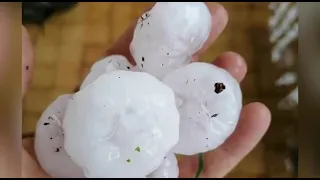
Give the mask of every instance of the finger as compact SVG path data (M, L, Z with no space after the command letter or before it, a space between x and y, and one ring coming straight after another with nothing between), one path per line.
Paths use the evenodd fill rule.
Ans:
M247 66L245 61L239 54L232 52L226 52L217 57L216 60L213 61L213 64L228 71L232 76L240 82L243 80L246 74L247 70Z
M36 158L35 152L34 149L34 139L33 137L29 137L27 138L23 138L22 143L23 148L33 157Z
M196 53L195 52L194 58L193 56L194 61L198 61L199 56L209 48L221 33L222 33L226 26L228 21L228 15L227 11L221 4L214 2L206 2L208 8L211 14L211 32L208 39L200 50Z
M194 55L194 59L197 59L199 55L205 51L223 31L228 21L228 16L227 12L223 6L218 3L210 2L206 2L207 5L211 14L212 23L212 27L211 32L208 39L201 50ZM132 56L131 55L129 48L131 42L133 38L133 35L134 29L136 25L136 20L125 32L116 42L107 52L107 55L115 54L119 54L124 56L128 58L129 61L133 64L135 64ZM148 8L145 12L151 9L153 5L152 6Z
M238 125L235 131L227 140L227 141L218 148L212 152L206 153L204 156L204 168L203 172L201 176L213 178L218 177L223 177L235 167L259 142L267 130L269 126L271 118L270 112L267 107L260 103L252 103L245 106L242 111Z
M26 92L31 81L32 76L33 72L33 56L34 58L32 44L27 31L23 25L22 27L22 90L23 96L24 96Z
M42 169L33 157L23 148L22 149L22 178L49 178L49 177Z

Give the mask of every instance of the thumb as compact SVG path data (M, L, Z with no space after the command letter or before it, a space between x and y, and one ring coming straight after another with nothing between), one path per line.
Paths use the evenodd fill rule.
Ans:
M33 59L34 57L32 44L28 33L26 28L23 25L22 28L22 37L21 35L22 41L22 90L23 96L24 96L26 92L31 81L31 80L33 73Z

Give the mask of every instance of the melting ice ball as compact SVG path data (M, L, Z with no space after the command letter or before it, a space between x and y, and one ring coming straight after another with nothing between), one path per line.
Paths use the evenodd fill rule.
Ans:
M179 136L179 113L176 107L174 94L172 90L154 77L144 72L114 71L107 74L104 74L85 88L75 94L70 102L66 111L63 123L63 127L65 131L65 139L64 146L71 159L84 170L85 176L89 178L145 177L159 167L164 158L172 147L178 142Z
M168 155L164 157L164 159L161 165L153 172L149 175L146 177L151 178L178 178L179 174L178 162L176 157L174 153L170 152L172 153L168 153Z
M37 124L35 136L35 152L39 163L45 172L49 175L54 178L82 178L84 177L82 169L75 164L71 159L66 152L64 148L64 132L61 126L65 111L68 105L69 100L71 99L72 95L63 95L58 97L55 101L48 106L41 116Z
M81 89L85 88L88 84L90 84L103 74L111 72L115 70L127 70L129 71L133 69L133 67L129 62L126 57L125 57L121 55L110 55L112 56L108 56L94 63L91 68L89 73L84 80L81 85L80 88Z
M204 44L208 38L211 30L211 15L208 8L204 2L157 2L151 10L143 14L138 21L134 31L134 35L130 47L131 54L133 56L138 68L160 79L169 72L191 62L193 56Z
M223 143L233 132L237 124L242 106L242 96L239 84L227 71L211 64L196 62L180 68L168 74L162 81L174 90L179 103L178 108L180 115L180 134L178 144L173 148L173 152L178 154L191 155L199 153L203 153L214 149Z

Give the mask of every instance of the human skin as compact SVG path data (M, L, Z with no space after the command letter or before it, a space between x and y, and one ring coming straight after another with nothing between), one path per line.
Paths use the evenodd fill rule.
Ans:
M219 147L213 151L204 154L204 167L202 172L200 175L201 178L211 178L224 177L257 145L267 130L269 126L271 118L270 112L266 106L258 102L254 102L246 105L243 107L237 127L234 133ZM210 10L212 17L212 28L210 36L202 49L193 56L193 61L197 61L199 57L215 40L223 31L228 21L228 16L227 12L219 3L209 2L207 4ZM244 79L247 71L247 67L245 61L239 54L232 52L227 52L222 54L213 60L213 64L226 70L236 79L240 82ZM23 138L23 148L22 152L23 164L23 177L32 177L36 178L45 177L49 177L45 173L39 166L36 160L33 148L33 137ZM135 25L135 21L132 26L124 33L108 51L106 55L118 54L126 56L132 64L134 63L131 54L130 56L129 46L132 39L133 32ZM179 176L182 178L192 178L196 173L198 166L198 156L184 156L179 159ZM30 71L24 71L22 75L26 77L23 86L28 88L28 79L31 78ZM23 61L32 61L32 59L26 60Z

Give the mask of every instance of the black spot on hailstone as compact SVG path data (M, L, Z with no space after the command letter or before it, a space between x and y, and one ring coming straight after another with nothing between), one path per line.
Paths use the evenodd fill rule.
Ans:
M211 117L211 118L216 117L219 115L217 114L213 114Z
M218 94L222 92L224 90L225 90L226 87L225 86L223 83L215 83L214 85L215 89L214 92Z
M45 123L42 125L46 126L50 124L51 123Z
M56 148L55 152L60 152L60 149L58 148Z
M142 69L143 68L143 64L141 64Z
M143 56L142 59L143 63L145 60L145 58Z
M128 65L127 69L130 70L130 67Z

